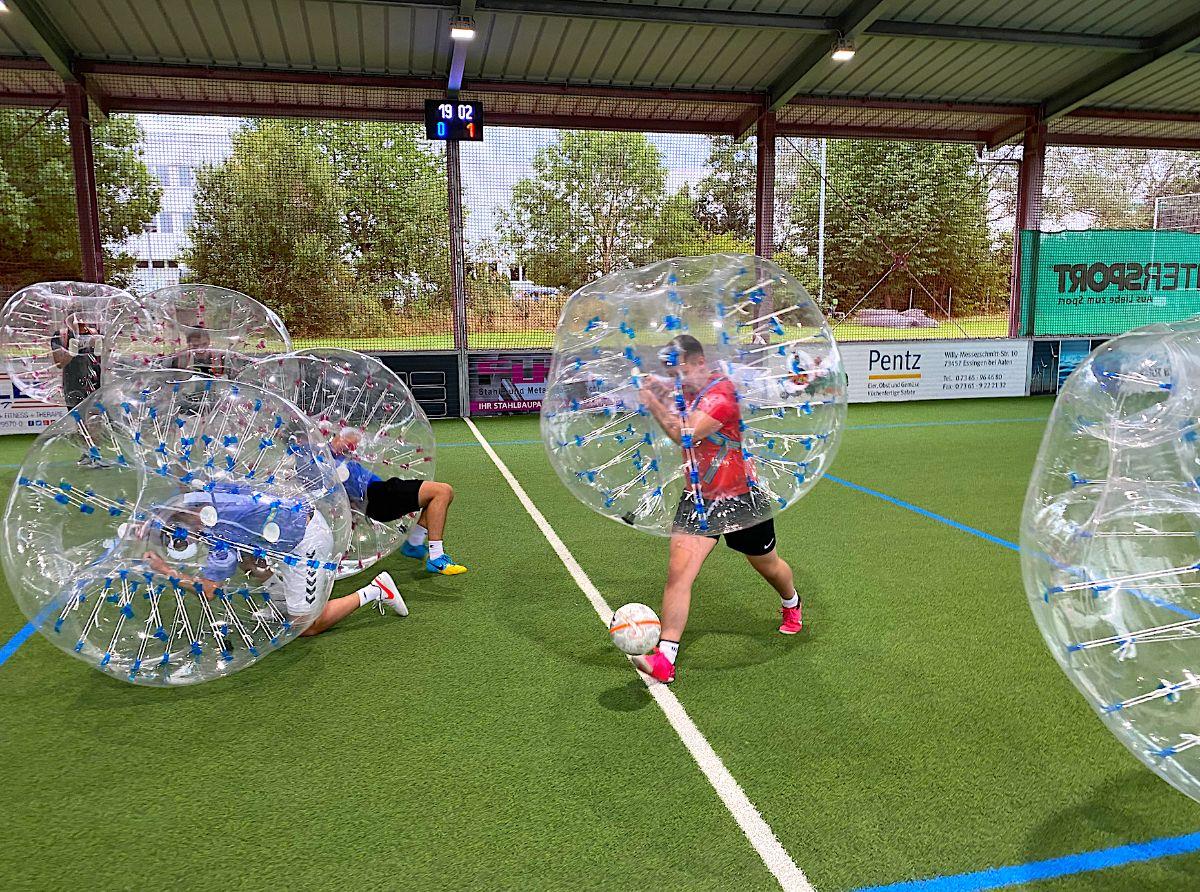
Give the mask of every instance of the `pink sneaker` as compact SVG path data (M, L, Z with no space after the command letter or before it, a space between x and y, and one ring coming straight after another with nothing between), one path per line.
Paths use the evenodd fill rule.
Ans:
M641 671L651 676L658 681L664 684L670 684L675 679L675 665L656 647L648 654L631 657L635 666Z
M782 620L778 630L781 633L787 635L793 635L799 632L803 628L802 615L802 605L798 604L796 608L789 608L785 607L781 608Z

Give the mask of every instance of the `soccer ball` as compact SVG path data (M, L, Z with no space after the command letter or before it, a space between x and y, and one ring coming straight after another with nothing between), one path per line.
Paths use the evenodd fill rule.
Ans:
M629 603L619 608L614 612L609 628L610 636L613 642L620 650L629 655L643 655L649 653L658 643L660 636L660 621L656 613L649 607L640 603Z

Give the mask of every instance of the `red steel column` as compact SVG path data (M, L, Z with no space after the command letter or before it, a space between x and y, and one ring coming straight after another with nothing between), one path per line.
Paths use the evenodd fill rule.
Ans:
M104 278L103 255L98 216L98 207L92 146L92 135L88 97L79 83L66 83L66 93L70 144L72 157L83 276L84 281L102 282Z
M1039 118L1026 129L1023 140L1023 155L1018 174L1016 214L1014 237L1013 270L1010 296L1009 337L1017 337L1022 333L1023 299L1021 277L1023 261L1021 245L1021 232L1025 230L1040 231L1042 215L1042 198L1046 145L1046 123Z
M773 257L774 235L774 204L776 161L776 116L774 112L766 112L758 119L755 210L755 254L768 258Z

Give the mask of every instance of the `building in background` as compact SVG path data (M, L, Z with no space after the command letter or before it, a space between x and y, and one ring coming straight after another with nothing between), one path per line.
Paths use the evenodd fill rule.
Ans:
M187 276L179 258L188 245L188 232L193 218L196 174L200 167L222 163L231 152L230 134L240 125L240 119L230 118L175 115L138 115L137 120L143 134L142 159L162 187L162 201L160 211L144 232L127 240L120 248L136 258L132 287L138 294L177 283Z

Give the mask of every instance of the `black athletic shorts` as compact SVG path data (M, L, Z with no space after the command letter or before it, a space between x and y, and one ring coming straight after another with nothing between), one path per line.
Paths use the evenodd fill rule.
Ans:
M773 518L767 518L732 532L723 534L727 547L748 556L765 556L777 546ZM765 514L764 497L752 491L743 496L716 501L709 505L708 520L710 525L725 525L730 521L747 523ZM675 532L693 535L702 535L712 539L721 539L720 535L708 534L698 528L691 495L685 492L679 503L673 528Z
M386 523L397 520L404 516L420 510L419 493L423 480L415 479L402 479L393 477L386 480L375 481L367 485L365 515L371 519Z

